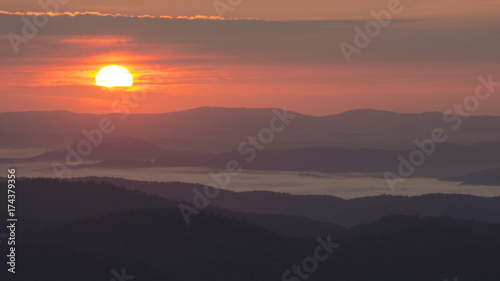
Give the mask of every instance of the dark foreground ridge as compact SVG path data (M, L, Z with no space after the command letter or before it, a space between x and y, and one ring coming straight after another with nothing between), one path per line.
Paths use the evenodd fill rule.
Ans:
M283 273L309 257L318 245L316 239L287 238L251 222L241 214L229 216L218 211L203 212L187 226L176 208L171 207L175 202L163 198L121 188L108 183L58 181L43 179L19 180L19 217L24 222L18 231L18 280L110 280L113 276L110 271L125 268L127 275L136 276L136 280L249 280L282 280ZM500 224L440 217L392 216L366 224L348 228L331 228L331 240L341 244L312 273L300 272L310 275L310 280L377 280L400 281L442 280L456 276L465 281L482 280L499 280ZM51 199L47 204L31 205L36 201L40 202ZM286 217L297 221L300 228L300 218ZM325 234L322 241L329 241Z

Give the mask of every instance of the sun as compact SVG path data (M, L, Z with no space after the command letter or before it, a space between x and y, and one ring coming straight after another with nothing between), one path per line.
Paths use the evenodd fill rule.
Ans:
M129 71L124 67L117 65L111 65L102 68L98 73L95 80L96 81L96 85L106 87L129 87L133 85L133 78Z

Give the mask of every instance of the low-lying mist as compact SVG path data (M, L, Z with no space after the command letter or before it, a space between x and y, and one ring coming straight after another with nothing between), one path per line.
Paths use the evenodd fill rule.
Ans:
M337 174L310 172L289 172L285 171L275 172L243 170L241 174L230 177L229 185L223 189L239 192L245 191L262 190L295 194L331 195L347 199L385 194L415 196L432 193L446 193L469 194L478 196L491 197L500 195L500 188L496 186L461 185L457 182L442 181L430 178L411 178L398 185L394 194L389 188L385 179L381 175L369 174ZM175 181L206 184L212 182L209 172L220 172L215 170L204 168L178 167L160 168L121 169L109 168L90 168L80 167L67 174L68 177L85 177L89 176L104 177L112 177L145 181L158 181L162 182ZM44 162L15 164L19 177L56 177L51 168Z

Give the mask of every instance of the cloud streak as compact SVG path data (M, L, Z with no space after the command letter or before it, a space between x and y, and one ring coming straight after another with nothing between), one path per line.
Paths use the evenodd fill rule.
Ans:
M227 18L258 18L270 20L352 19L368 19L370 10L380 10L387 5L388 0L312 0L308 1L300 0L256 0L248 1L242 1L238 8L223 14ZM83 1L73 0L64 5L64 11L96 11L103 13L129 15L151 15L156 16L167 15L175 18L179 16L194 16L199 15L218 16L213 0L185 0L181 1L165 0L87 0ZM429 18L439 19L448 18L497 18L500 13L500 6L497 0L421 0L412 2L408 1L404 13L399 16L400 19ZM0 0L2 9L10 11L39 11L38 1L28 0L18 0L14 1ZM231 3L226 0L220 0L221 3ZM50 0L41 0L45 3Z
M63 16L68 16L72 17L90 15L94 16L109 17L120 18L118 17L129 18L136 18L167 19L186 19L195 20L199 19L210 20L223 20L225 19L218 16L206 16L202 15L190 16L179 16L175 17L163 15L159 16L149 15L137 15L117 14L86 11L84 12L60 12L56 13L50 12L30 12L32 11L24 12L12 12L0 10L0 14L6 15L25 16L33 16L48 15L52 17ZM232 18L227 20L233 20Z
M470 20L466 21L449 19L393 20L390 26L349 66L338 46L341 41L352 41L354 25L364 26L367 21L353 20L303 20L299 21L237 20L217 20L206 18L167 18L93 14L53 15L45 28L27 44L21 46L19 56L13 52L6 34L10 32L21 33L23 25L22 17L35 16L31 14L0 13L0 96L3 100L0 111L33 109L35 105L41 110L61 107L82 112L107 110L98 104L75 104L70 99L83 99L89 95L106 100L100 89L92 85L95 72L105 65L123 64L139 75L148 66L158 65L169 73L160 89L154 90L143 108L153 112L185 109L204 105L225 106L281 107L285 104L297 111L313 114L329 114L364 107L404 112L423 111L440 111L475 89L473 82L478 73L496 73L500 60L500 38L498 34L500 19ZM478 114L498 114L499 102L492 99ZM47 98L55 95L67 97L68 101ZM33 97L26 97L20 94L30 93Z
M113 49L141 53L176 53L176 59L212 59L206 63L221 64L252 64L256 63L271 64L345 64L345 59L338 46L343 41L352 42L354 26L364 26L365 21L342 20L308 21L220 20L208 17L180 18L167 18L148 16L133 16L107 15L99 13L65 13L52 16L50 22L30 44L48 45L61 50L51 53L59 58L72 50L64 50L64 41L54 41L53 35L65 40L88 36L97 38L104 37L117 37L132 38L129 44L115 44ZM393 20L390 27L385 29L379 38L355 60L360 63L445 62L485 62L500 61L500 39L497 35L500 19L494 20L457 21L453 20ZM0 13L0 35L6 35L12 32L20 34L23 26L22 18L33 14ZM0 56L9 56L7 36L2 36ZM44 52L43 47L25 52L27 56L34 56Z

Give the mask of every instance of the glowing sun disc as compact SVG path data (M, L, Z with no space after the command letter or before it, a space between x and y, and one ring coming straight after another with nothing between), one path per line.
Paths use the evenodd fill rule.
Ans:
M133 85L133 78L129 71L124 67L116 65L111 65L105 67L100 70L96 76L96 85L106 87L129 87Z

